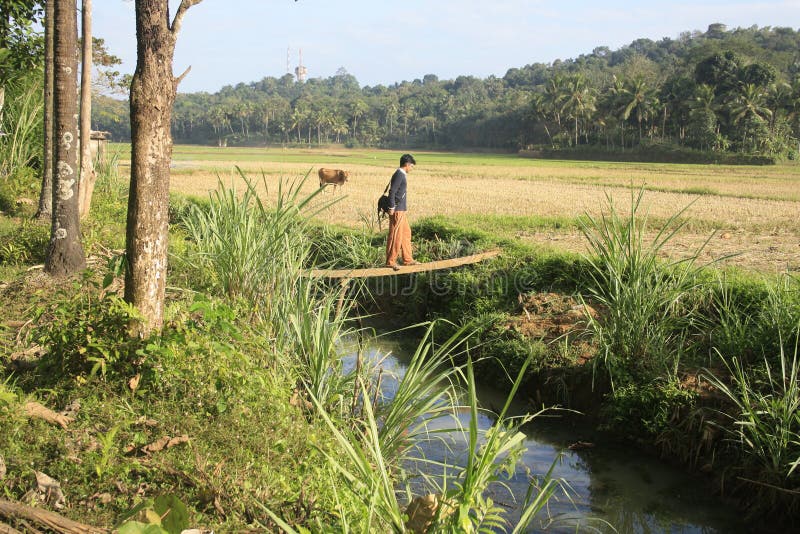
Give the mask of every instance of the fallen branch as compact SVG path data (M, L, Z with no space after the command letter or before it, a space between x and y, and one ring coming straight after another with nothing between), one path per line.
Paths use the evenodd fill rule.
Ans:
M59 533L68 534L106 534L110 532L109 530L83 524L66 518L54 512L21 504L6 500L0 499L0 515L10 519L21 519L30 521ZM7 531L1 530L5 526L0 523L0 532L9 532L14 533L18 531L12 529Z
M0 534L22 534L21 532L6 524L7 523L0 522Z
M69 423L73 421L73 418L55 412L35 401L31 401L26 403L23 407L25 414L29 417L42 419L49 423L58 425L65 429L67 429Z

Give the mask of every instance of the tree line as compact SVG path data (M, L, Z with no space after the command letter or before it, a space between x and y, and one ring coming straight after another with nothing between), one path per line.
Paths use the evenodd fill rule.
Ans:
M728 30L721 24L711 24L705 32L686 32L676 39L639 39L615 51L603 46L574 59L509 69L503 78L460 76L453 80L441 80L433 73L412 81L364 87L342 67L334 76L298 82L291 74L223 87L219 92L178 94L171 127L176 142L227 145L292 144L313 145L343 143L350 146L507 149L544 148L561 150L588 147L620 151L644 145L667 144L707 151L794 156L800 136L800 33L790 28L753 27ZM129 134L126 102L100 96L93 119L95 127L112 132L116 139L126 139Z

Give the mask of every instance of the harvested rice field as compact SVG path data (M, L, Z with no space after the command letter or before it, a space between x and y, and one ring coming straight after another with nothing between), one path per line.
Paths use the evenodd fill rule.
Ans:
M645 192L639 214L646 214L654 236L662 222L682 210L686 225L664 251L672 258L687 257L708 241L700 256L706 262L724 258L720 263L767 273L791 271L800 272L800 165L793 163L771 166L735 166L562 161L519 158L515 155L438 153L414 152L418 164L409 178L409 217L412 223L426 217L442 216L459 225L559 250L583 252L586 244L576 221L586 213L597 218L608 211L610 201L621 214L630 212L632 194L643 188ZM325 221L357 228L374 218L375 204L396 167L401 151L325 149L312 150L273 148L225 148L177 146L173 152L172 191L203 197L221 181L227 185L245 186L235 167L259 184L265 199L275 201L279 183L308 177L303 187L309 193L318 187L317 171L320 167L345 169L350 172L348 183L334 192L330 187L317 197L321 202L335 200L335 205L320 215Z

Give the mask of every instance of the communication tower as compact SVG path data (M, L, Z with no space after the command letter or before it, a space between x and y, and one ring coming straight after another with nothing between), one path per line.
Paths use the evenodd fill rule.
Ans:
M302 48L299 51L299 64L295 69L295 73L297 80L302 83L305 82L307 74L307 70L305 66L303 66L302 61Z

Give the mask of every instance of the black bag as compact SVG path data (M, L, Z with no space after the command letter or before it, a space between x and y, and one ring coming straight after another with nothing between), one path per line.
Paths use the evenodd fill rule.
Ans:
M391 181L387 185L382 196L378 199L377 208L378 218L380 219L383 215L387 215L390 207L389 200L388 192L391 185Z
M387 185L382 196L378 198L377 207L377 217L378 221L379 229L381 228L381 224L382 218L387 217L389 212L390 205L388 193L391 185L391 180Z

